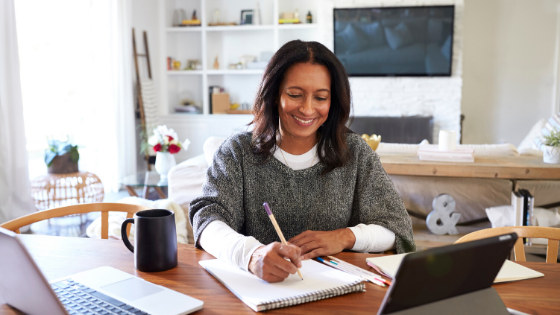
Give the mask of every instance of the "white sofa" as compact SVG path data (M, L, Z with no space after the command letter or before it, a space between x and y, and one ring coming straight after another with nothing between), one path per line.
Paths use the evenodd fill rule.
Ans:
M462 214L460 222L469 221L486 217L485 208L503 205L511 204L511 193L514 188L526 188L535 196L535 207L560 201L560 181L519 181L515 184L512 180L501 179L461 178L399 175L390 175L404 203L405 207L409 210L426 215L431 212L433 199L441 193L447 193L453 196L457 206L456 210ZM204 153L181 163L172 168L169 174L169 198L175 201L188 213L189 203L202 193L202 186L205 180L207 169L212 160L214 153L225 138L209 137L204 145ZM475 156L521 156L514 145L507 144L499 145L466 145L473 148ZM407 144L395 144L381 143L377 150L380 155L391 153L408 154L416 155L419 145ZM193 243L192 228L189 221L188 232L189 243ZM530 150L524 154L537 155L540 153Z

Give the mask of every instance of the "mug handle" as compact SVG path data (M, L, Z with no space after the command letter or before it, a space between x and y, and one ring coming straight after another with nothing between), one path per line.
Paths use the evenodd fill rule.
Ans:
M130 223L134 223L134 218L127 218L122 224L121 229L121 233L122 239L126 247L133 253L134 253L134 247L130 242L127 235L127 225Z

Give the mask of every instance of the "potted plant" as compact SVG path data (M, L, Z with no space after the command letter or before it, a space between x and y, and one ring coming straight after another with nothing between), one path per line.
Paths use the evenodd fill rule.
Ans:
M178 139L176 132L172 129L168 129L167 126L163 125L153 129L153 135L148 140L148 145L152 146L154 151L156 152L156 157L155 168L158 174L160 174L160 182L163 183L167 182L168 171L177 164L173 155L177 153L182 149L187 150L190 143L189 139L186 139L182 144Z
M48 140L49 148L45 150L45 156L44 160L48 168L48 174L61 174L74 173L79 171L78 164L79 158L78 145L73 145L67 141L63 141L51 139L52 140Z
M551 164L560 164L560 130L552 130L550 134L544 137L543 151L543 162Z

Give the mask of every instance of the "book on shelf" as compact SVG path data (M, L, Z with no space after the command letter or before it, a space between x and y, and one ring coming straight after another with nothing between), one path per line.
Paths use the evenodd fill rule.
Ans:
M302 22L298 19L279 19L279 24L299 24Z
M522 197L522 211L519 211L520 219L523 226L533 226L533 218L534 198L531 193L527 190L523 189L519 189L518 192ZM524 238L524 245L532 245L532 238Z

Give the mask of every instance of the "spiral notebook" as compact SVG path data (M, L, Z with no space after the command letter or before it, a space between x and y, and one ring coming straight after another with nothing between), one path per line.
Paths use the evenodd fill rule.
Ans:
M290 306L323 299L355 292L365 291L365 286L361 278L329 267L312 260L303 261L301 270L304 279L302 281L297 274L291 275L282 282L276 283L269 283L250 273L224 262L215 259L199 261L200 265L216 278L241 300L255 311L261 311Z

